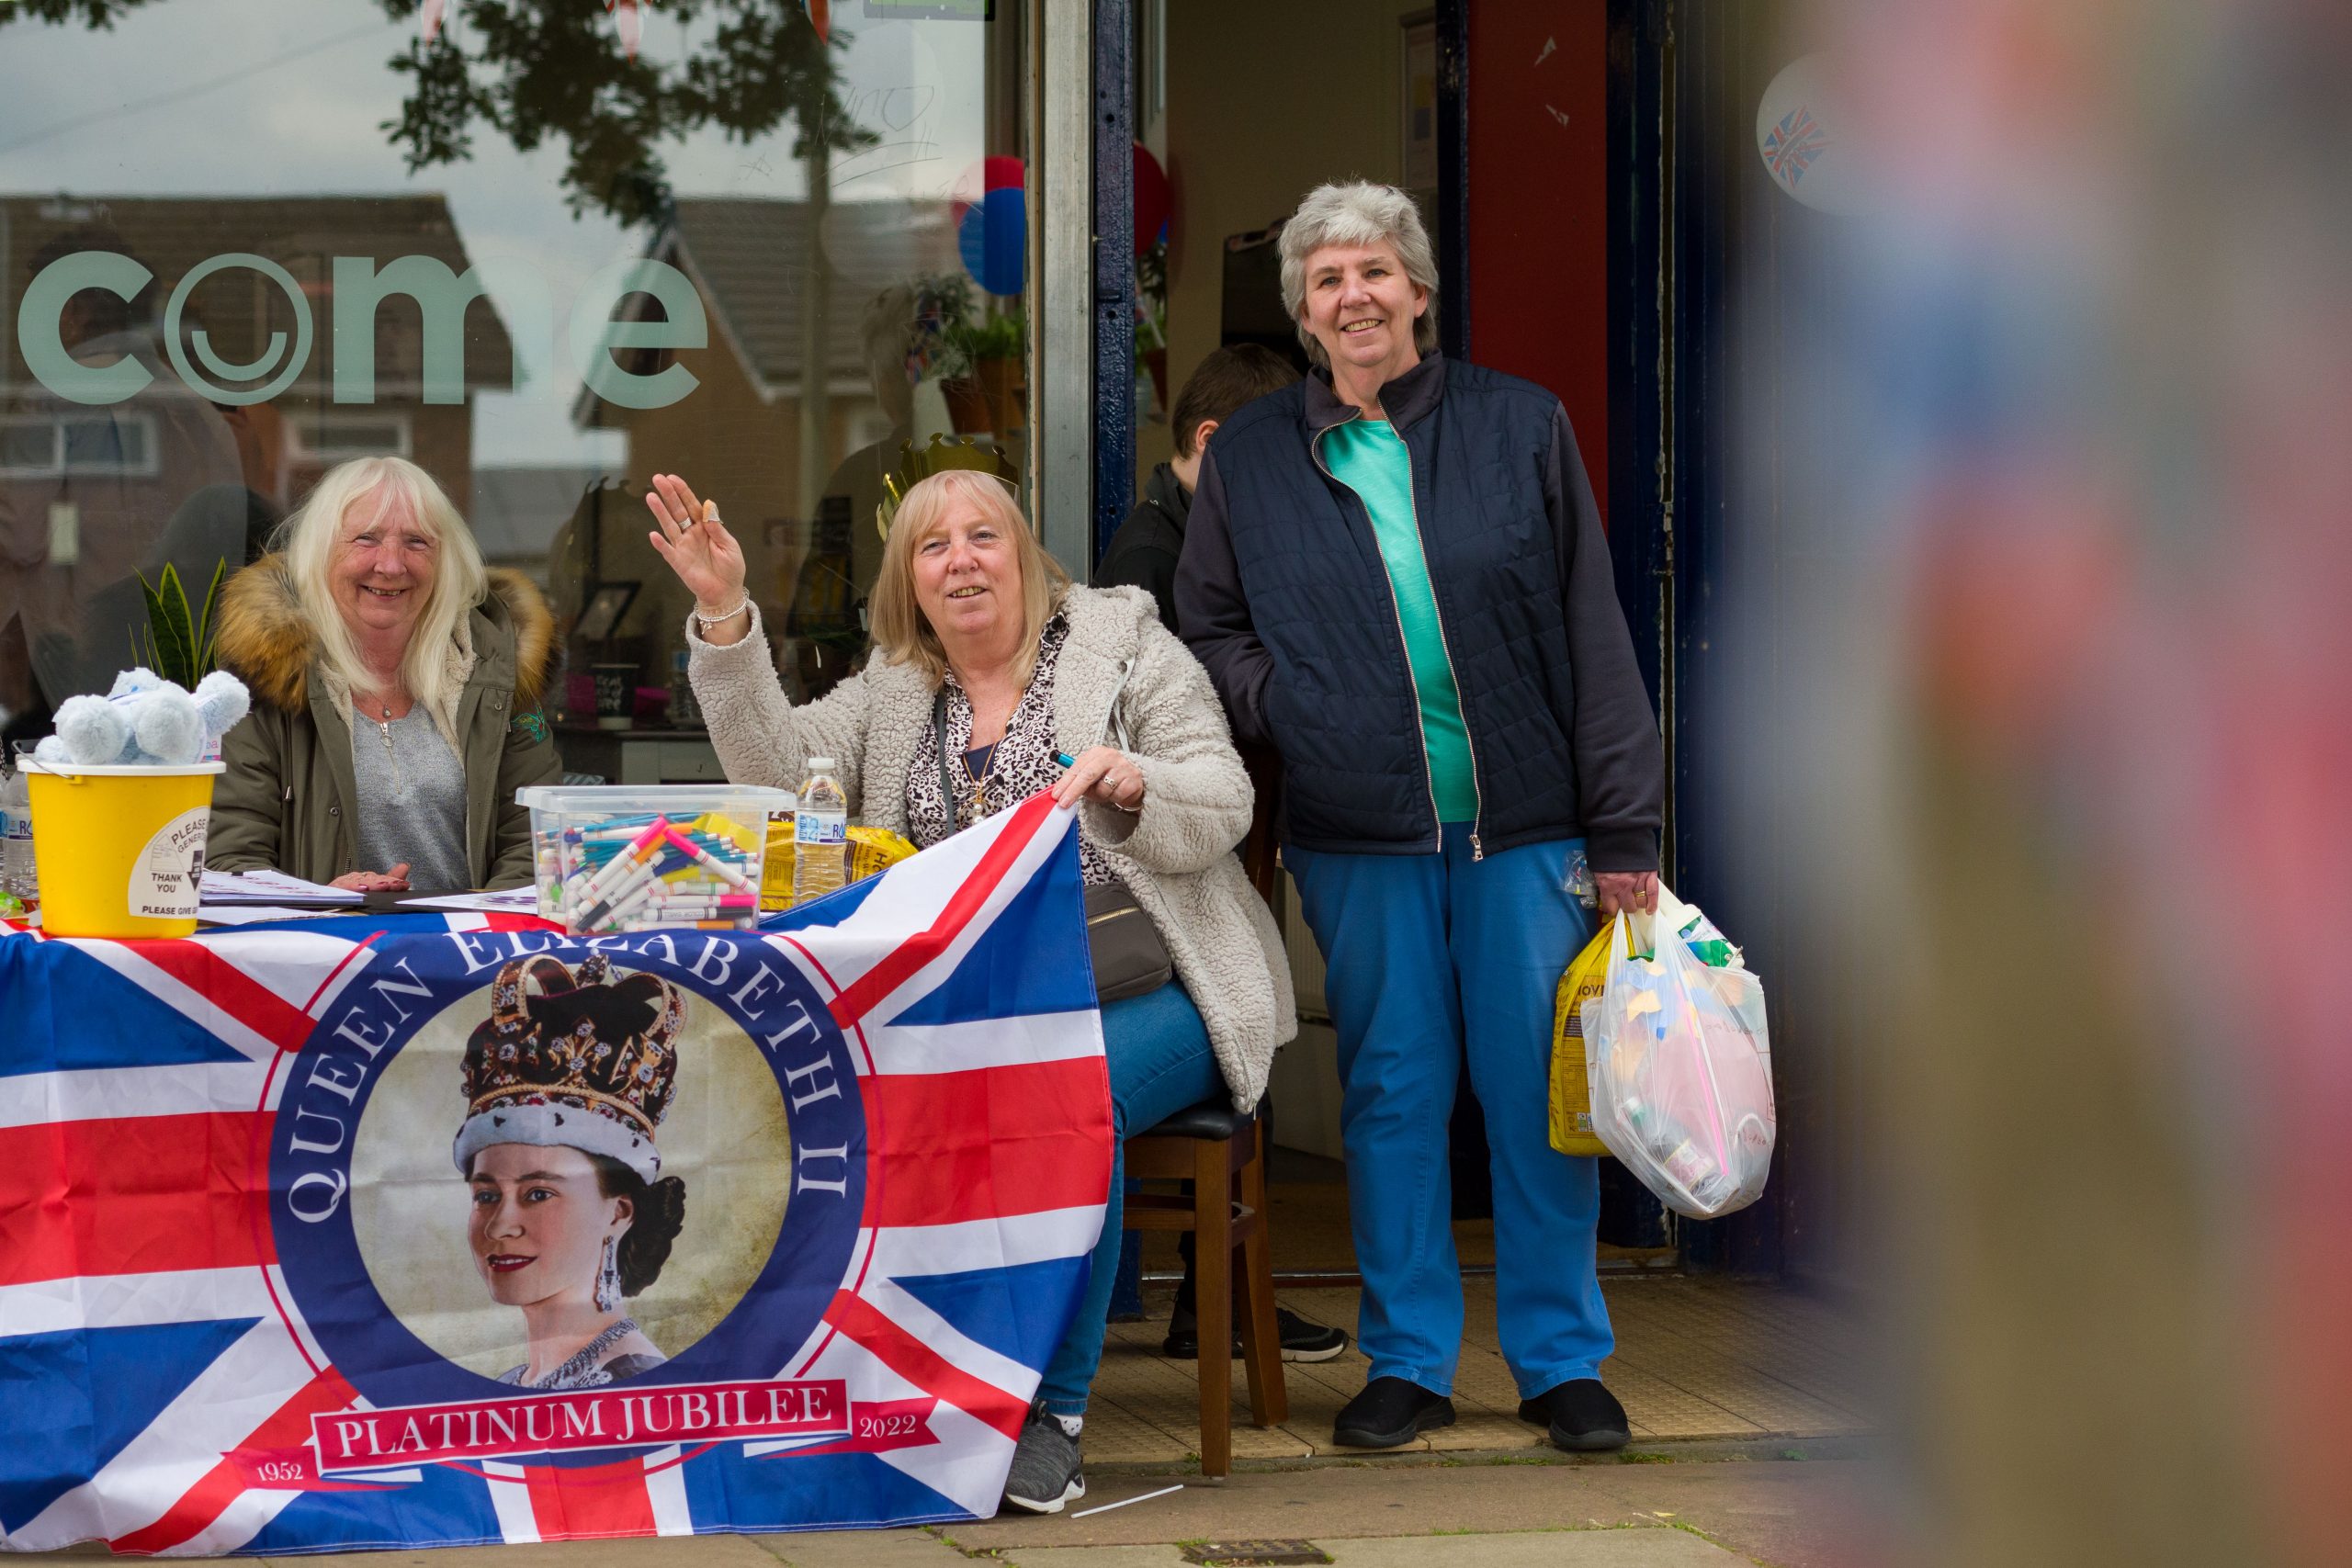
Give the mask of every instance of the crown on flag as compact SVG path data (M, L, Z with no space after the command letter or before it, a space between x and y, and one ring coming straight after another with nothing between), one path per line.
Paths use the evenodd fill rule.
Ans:
M621 1160L649 1182L658 1178L661 1161L654 1136L674 1097L677 1064L675 1040L684 1020L685 998L674 986L639 971L615 981L606 957L597 953L573 970L547 955L507 963L492 986L492 1016L473 1030L465 1053L462 1079L469 1111L456 1139L453 1156L461 1174L480 1149L500 1143L569 1146Z

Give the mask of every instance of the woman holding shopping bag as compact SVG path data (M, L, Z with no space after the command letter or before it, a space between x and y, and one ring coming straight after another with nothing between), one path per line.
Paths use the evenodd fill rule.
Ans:
M1544 389L1437 355L1432 249L1410 197L1362 182L1308 194L1280 236L1283 296L1316 369L1305 381L1237 412L1210 441L1194 494L1176 588L1182 634L1209 669L1241 739L1272 744L1283 760L1285 860L1326 961L1343 1081L1342 1123L1355 1247L1364 1283L1359 1334L1371 1377L1334 1424L1339 1443L1389 1448L1448 1423L1464 1306L1449 1219L1448 1122L1464 1059L1486 1113L1492 1155L1500 1340L1531 1419L1564 1450L1609 1450L1628 1440L1624 1411L1598 1378L1614 1344L1595 1272L1597 1163L1550 1148L1546 1095L1555 988L1591 929L1571 885L1589 863L1604 912L1653 907L1662 794L1661 745L1614 590L1607 545L1564 410Z

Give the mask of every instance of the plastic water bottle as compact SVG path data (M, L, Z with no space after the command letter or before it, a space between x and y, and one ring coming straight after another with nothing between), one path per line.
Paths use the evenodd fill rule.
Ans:
M808 758L809 775L798 792L795 823L794 900L796 904L831 893L846 884L847 816L845 793L832 773L837 761L830 757Z
M11 765L0 801L5 801L5 851L0 852L0 888L28 903L38 898L38 884L33 842L28 785L23 772Z

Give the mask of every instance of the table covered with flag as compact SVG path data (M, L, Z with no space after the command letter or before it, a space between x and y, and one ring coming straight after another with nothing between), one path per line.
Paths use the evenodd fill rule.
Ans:
M1107 1188L1113 1137L1071 817L1041 796L763 930L573 938L523 916L365 915L140 942L0 935L0 1529L16 1551L103 1540L123 1553L251 1553L913 1523L992 1512L1030 1397L1081 1292ZM547 1218L508 1221L481 1163L504 1140L576 1147L680 1186L684 1219L625 1305L646 1354L540 1376L550 1323L650 1254L613 1251L656 1207L626 1176L635 1206L582 1189L604 1236ZM512 1183L514 1204L550 1202L563 1183L535 1169Z

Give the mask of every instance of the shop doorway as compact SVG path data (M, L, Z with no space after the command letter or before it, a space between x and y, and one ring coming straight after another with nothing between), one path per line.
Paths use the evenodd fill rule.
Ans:
M1317 7L1263 7L1235 0L1098 4L1098 24L1126 54L1135 181L1098 147L1098 206L1131 203L1135 214L1136 372L1132 388L1132 456L1098 464L1098 524L1109 527L1178 445L1170 412L1186 376L1216 347L1256 342L1306 362L1280 300L1275 231L1305 192L1322 181L1363 176L1413 193L1441 251L1440 330L1444 349L1550 387L1566 406L1605 517L1611 491L1610 104L1609 0L1528 6L1488 0L1384 0L1350 7L1343 27ZM1301 1036L1278 1055L1272 1085L1274 1251L1278 1281L1300 1290L1353 1281L1340 1141L1337 1047L1324 1000L1322 964L1286 885L1277 900L1302 1012ZM1467 1275L1490 1274L1494 1259L1482 1114L1465 1079L1457 1094L1453 1165L1456 1243ZM1611 1163L1604 1183L1604 1269L1636 1270L1673 1267L1679 1258L1659 1206ZM1146 1246L1142 1271L1154 1281L1175 1276L1173 1247ZM1465 66L1477 112L1464 112ZM1107 417L1116 392L1097 388Z

